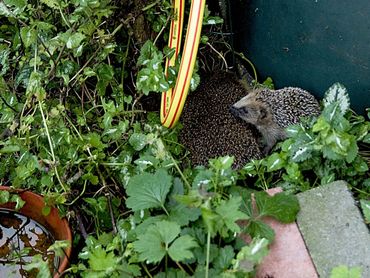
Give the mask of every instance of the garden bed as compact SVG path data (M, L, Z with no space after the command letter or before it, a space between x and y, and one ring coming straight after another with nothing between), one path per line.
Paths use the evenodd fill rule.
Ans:
M195 128L188 125L194 115L184 114L183 122L171 129L162 127L159 114L160 92L175 85L179 62L165 74L164 69L165 59L174 53L166 47L169 25L173 15L170 1L52 1L4 1L0 6L2 21L0 27L0 160L0 184L30 191L43 195L45 203L44 214L48 215L53 207L58 208L60 215L68 220L72 228L74 252L63 275L69 277L253 277L256 267L268 252L268 245L274 240L274 231L260 220L262 216L271 216L284 223L293 222L300 208L295 193L338 179L345 179L361 204L365 217L369 222L369 121L349 110L349 100L344 88L337 84L328 91L321 116L288 129L288 140L281 143L264 159L248 161L252 158L261 158L256 141L233 148L237 140L232 134L246 135L255 134L228 116L225 108L208 118L232 130L221 143L215 135L209 142L223 149L194 158L194 150L179 141L180 131L184 140ZM233 54L222 19L206 9L203 22L203 33L198 55L198 66L192 77L191 91L200 83L199 92L213 93L219 87L207 92L206 78L200 76L231 69ZM38 269L43 278L52 276L47 262L34 255L30 268ZM19 197L0 192L0 203L15 201L21 205ZM279 185L285 190L271 198L263 191ZM219 95L211 95L209 105L220 99L227 106L229 99ZM250 234L252 240L248 245L238 237L242 233ZM51 248L55 253L66 247L66 242L59 242ZM219 126L210 127L216 134L222 131ZM203 124L209 124L206 117L202 116ZM241 220L246 221L244 226L237 225ZM189 104L196 98L190 95ZM240 156L241 147L245 156ZM239 167L233 167L234 160Z

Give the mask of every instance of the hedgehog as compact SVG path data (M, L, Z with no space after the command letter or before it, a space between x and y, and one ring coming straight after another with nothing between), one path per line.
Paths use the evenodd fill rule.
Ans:
M289 126L299 123L302 117L317 116L321 113L319 104L315 97L307 91L300 88L292 87L287 87L279 90L271 90L266 88L262 89L251 90L248 94L239 100L230 107L230 111L235 117L240 118L246 122L255 126L259 131L264 139L265 146L263 150L264 155L268 154L277 141L285 139L287 137L285 129Z
M259 139L260 135L254 126L232 116L229 112L229 107L239 99L244 96L246 92L243 86L235 75L236 74L219 71L212 74L212 76L203 76L202 81L197 90L190 93L186 101L180 120L183 126L179 135L179 142L185 146L189 153L189 157L193 165L207 165L209 159L227 155L234 156L234 161L233 168L239 169L252 159L257 159L262 158L262 153L260 149Z

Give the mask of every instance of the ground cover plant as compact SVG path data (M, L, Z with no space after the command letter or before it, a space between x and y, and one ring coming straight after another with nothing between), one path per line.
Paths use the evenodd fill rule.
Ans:
M170 1L114 1L76 0L72 1L44 0L39 1L5 0L0 3L0 184L19 188L30 189L45 196L47 204L43 213L48 214L51 206L57 206L69 220L74 232L74 256L65 275L71 277L252 277L256 266L268 252L268 245L274 238L274 231L260 220L264 216L271 216L285 223L294 221L299 208L296 198L288 193L281 193L271 198L260 190L275 186L278 181L284 181L284 188L296 191L336 179L349 177L354 190L362 199L363 207L368 206L368 178L365 164L356 147L359 142L368 143L369 121L333 106L314 123L307 123L307 127L296 127L297 138L288 139L290 143L301 142L313 147L297 160L291 152L282 145L282 150L261 161L255 161L238 171L232 169L233 158L228 156L212 159L207 167L193 167L187 162L186 151L177 141L178 126L170 131L160 125L158 113L148 113L145 104L153 94L174 85L176 67L172 68L166 78L163 68L164 60L174 52L165 47L168 25L172 15ZM219 17L211 17L207 9L204 22L203 48L209 47L224 64L221 53L212 49L213 35L207 36L205 32L215 27L211 24L223 22ZM50 270L40 256L28 267L40 269L38 277L51 277ZM337 152L320 155L322 141L339 148ZM15 201L22 205L17 195L0 192L0 202ZM314 168L313 183L307 181L305 171ZM251 235L248 244L238 237L241 232ZM199 82L199 76L195 74L192 83L195 87ZM52 248L58 252L64 243L58 243ZM316 140L311 144L305 136L306 133ZM336 113L334 122L328 117L331 112ZM346 149L335 143L338 137ZM257 176L252 180L246 180L247 176Z

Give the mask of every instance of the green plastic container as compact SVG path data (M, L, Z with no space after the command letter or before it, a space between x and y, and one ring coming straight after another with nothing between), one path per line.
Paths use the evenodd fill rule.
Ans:
M244 52L254 63L261 79L271 76L277 89L286 86L298 86L308 90L320 98L333 83L339 82L346 86L351 98L352 108L359 113L364 114L365 108L370 107L370 0L347 1L327 0L296 0L292 1L274 0L239 0L230 2L232 6L232 15L234 26L236 50Z

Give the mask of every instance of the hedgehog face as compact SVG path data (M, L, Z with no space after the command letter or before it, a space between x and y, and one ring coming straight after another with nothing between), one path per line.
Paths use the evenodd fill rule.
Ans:
M269 114L266 105L259 101L253 99L248 96L246 96L234 104L230 107L230 111L235 117L240 118L248 123L258 126L262 125L269 120Z

